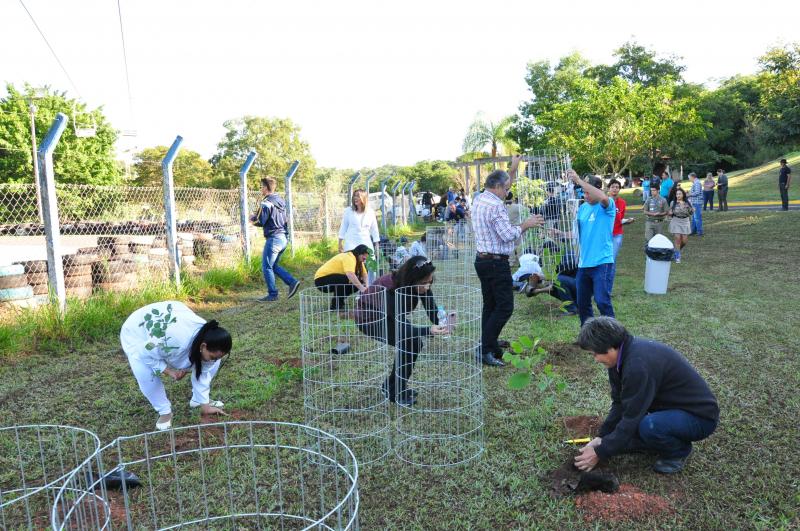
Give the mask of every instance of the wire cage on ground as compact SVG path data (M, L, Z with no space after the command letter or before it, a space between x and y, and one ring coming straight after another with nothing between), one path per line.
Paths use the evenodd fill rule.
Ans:
M77 427L53 425L26 425L0 428L0 529L42 529L48 527L50 511L58 491L69 475L100 448L99 438L93 433Z
M328 285L326 293L311 287L300 292L300 321L303 371L304 405L306 423L332 433L349 445L361 464L372 463L385 457L391 451L391 422L387 397L382 388L387 375L389 363L389 353L386 343L377 338L386 338L386 320L385 303L381 306L385 310L365 312L359 307L357 297L352 296L355 287L348 285ZM385 300L385 289L377 287L370 288L370 296Z
M415 286L400 288L395 293L395 334L397 345L395 360L397 407L395 453L403 461L420 466L435 467L450 466L467 462L480 456L484 448L484 426L482 372L479 351L481 328L481 294L478 288L454 284L442 284L437 282L424 294ZM434 322L445 328L432 335Z
M103 530L110 529L170 529L199 526L215 529L305 529L358 530L358 465L351 451L336 437L315 428L291 423L251 421L234 421L183 427L172 430L119 438L97 452L70 476L58 494L51 515L53 529Z
M426 245L428 256L437 267L436 276L438 282L475 286L479 286L479 281L474 268L475 254L475 241L471 223L467 221L461 221L438 226L427 226L426 231Z

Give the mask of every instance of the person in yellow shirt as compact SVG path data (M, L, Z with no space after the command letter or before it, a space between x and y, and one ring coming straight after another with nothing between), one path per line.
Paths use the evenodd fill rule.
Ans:
M363 293L368 288L367 272L364 264L369 256L369 247L361 243L350 251L337 254L321 266L316 272L314 278L315 285L320 291L333 294L330 306L330 310L337 310L344 309L345 298L358 291Z

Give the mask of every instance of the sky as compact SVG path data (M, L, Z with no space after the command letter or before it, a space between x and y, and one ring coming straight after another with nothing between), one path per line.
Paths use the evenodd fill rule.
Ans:
M687 80L714 86L720 79L757 71L757 57L771 47L800 40L800 1L762 0L756 4L725 1L675 0L661 3L622 0L565 2L441 0L366 1L118 0L0 0L0 81L16 84L50 85L95 107L101 106L117 130L136 130L137 136L121 138L119 151L170 144L178 133L185 138L184 146L210 158L224 133L223 121L245 115L288 117L298 124L319 166L346 168L376 167L385 164L407 165L425 159L453 159L459 155L466 130L479 111L494 120L513 113L528 96L524 77L529 61L555 60L576 50L595 63L611 63L613 51L632 38L662 55L681 56ZM69 82L22 5L28 8L73 81ZM122 14L131 93L128 98L118 7Z

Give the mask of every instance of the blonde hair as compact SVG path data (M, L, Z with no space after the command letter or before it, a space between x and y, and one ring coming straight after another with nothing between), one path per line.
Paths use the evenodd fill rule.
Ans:
M369 199L368 195L364 189L358 189L353 192L351 200L351 207L354 212L359 212L356 203L356 197L360 198L363 206L364 212L367 208Z

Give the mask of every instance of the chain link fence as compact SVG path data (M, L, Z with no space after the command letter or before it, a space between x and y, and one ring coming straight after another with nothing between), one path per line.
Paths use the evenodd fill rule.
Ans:
M163 188L158 187L103 186L58 184L56 188L65 283L68 297L87 297L97 291L122 291L136 289L141 281L166 280L169 274L169 254L167 245ZM0 301L23 305L40 304L49 292L47 253L44 227L37 208L36 191L34 184L1 184L0 189L0 242L4 250L1 263L19 265L0 270ZM189 272L238 263L243 255L243 238L240 220L239 190L175 188L175 204L181 267ZM333 237L338 230L344 205L342 194L293 193L292 204L296 245L319 239L327 233ZM264 239L260 229L248 226L253 252L258 255ZM248 208L250 213L255 212L261 199L260 191L248 191Z

